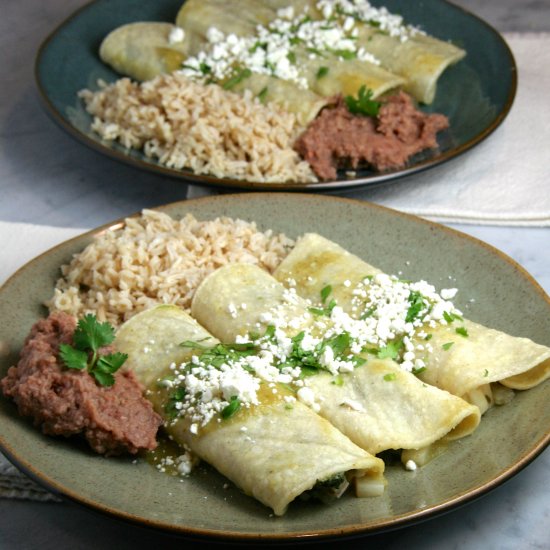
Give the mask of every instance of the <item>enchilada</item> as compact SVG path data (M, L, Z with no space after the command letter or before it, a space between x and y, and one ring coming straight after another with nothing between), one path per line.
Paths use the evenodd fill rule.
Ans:
M164 429L179 445L209 463L244 491L272 509L276 515L284 514L290 502L312 490L329 494L344 491L349 482L358 482L362 490L368 487L379 495L383 490L383 462L358 447L328 422L302 403L285 400L287 393L283 386L267 383L242 366L226 347L227 355L221 353L218 340L178 306L166 305L147 310L135 316L120 327L115 338L115 347L129 355L125 368L131 369L148 389L146 395L164 420Z
M421 449L443 439L448 440L464 437L475 429L479 421L479 410L456 396L423 383L412 374L402 371L395 362L387 358L377 358L364 351L365 342L359 324L342 312L333 311L331 316L322 311L312 311L309 304L294 292L289 291L268 273L254 265L234 264L220 268L208 276L197 289L192 304L192 315L222 342L248 342L255 334L264 335L261 339L265 353L279 369L291 368L288 382L296 394L297 399L305 402L361 447L374 454L390 449Z
M402 312L406 315L415 299L419 308L416 326L408 331L409 349L402 347L399 360L406 370L416 369L420 379L476 403L484 412L493 402L493 389L503 395L501 387L491 385L497 383L511 389L524 390L538 385L550 376L550 349L527 338L516 337L465 319L449 300L457 289L448 289L443 293L448 299L441 297L426 283L419 290L385 274L335 243L317 234L305 234L273 275L280 281L292 281L301 297L317 302L323 288L330 284L332 299L353 317L377 326L376 295L383 283L394 289L401 288ZM440 312L429 320L421 319L437 308ZM391 337L397 342L406 333L404 325L401 336L396 333ZM404 356L408 351L413 355L410 363Z

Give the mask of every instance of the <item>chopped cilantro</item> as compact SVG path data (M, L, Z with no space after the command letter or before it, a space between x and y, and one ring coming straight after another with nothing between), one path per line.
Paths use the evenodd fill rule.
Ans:
M229 403L220 413L223 419L227 419L234 415L241 407L241 402L237 396L232 396Z
M164 410L169 419L175 419L178 415L179 409L177 404L184 400L186 393L185 387L178 387L170 396L164 407Z
M348 332L344 332L331 337L324 341L319 351L322 353L326 347L331 347L333 350L335 356L342 356L349 348L351 344L351 337Z
M307 47L306 50L309 53L311 53L320 57L325 57L322 51L317 48L311 47Z
M290 27L290 31L293 35L297 33L301 26L311 21L311 17L307 15L306 15L298 22Z
M207 350L211 348L207 346L203 346L199 341L192 341L188 340L180 343L179 346L184 347L201 350Z
M337 56L345 60L349 60L357 58L357 52L353 50L337 49L339 50L331 50L332 53Z
M340 387L343 386L344 382L344 379L342 375L338 375L332 380L332 384L333 384Z
M375 313L376 309L377 308L372 307L367 309L361 314L360 319L361 320L365 320L370 317Z
M405 322L411 322L415 320L426 305L424 301L423 297L421 293L416 291L411 291L408 298L410 305L407 312Z
M321 301L324 305L325 304L328 297L332 292L332 287L331 285L327 285L322 289L320 293L321 297Z
M403 347L403 340L396 340L398 341L388 342L387 345L379 349L377 356L378 358L383 359L387 358L392 359L397 359L401 350Z
M393 373L388 373L384 375L383 379L386 381L392 381L396 380L397 376L396 373L392 372Z
M288 59L290 63L295 65L297 61L295 52L291 51L289 51L287 55L287 59Z
M442 347L445 351L449 350L452 346L455 343L453 342L448 342L444 344L443 343Z
M66 367L79 370L87 369L101 386L110 386L114 384L114 374L128 358L127 354L117 352L103 355L99 354L99 349L110 344L114 341L114 328L107 322L99 323L94 315L88 314L79 320L73 336L73 345L61 344L59 348L59 355Z
M345 96L345 102L349 111L354 114L366 116L375 117L378 115L381 103L371 99L373 94L372 90L367 90L365 84L359 88L357 99L352 96Z
M325 66L321 66L318 70L316 74L316 78L319 79L320 79L326 76L329 72L329 68Z
M265 61L264 66L271 71L271 72L273 75L276 71L276 65L273 63L269 61Z
M224 83L223 86L224 89L229 90L244 80L252 75L252 71L248 68L244 68L236 73L236 74Z
M267 50L267 44L266 42L256 41L254 45L248 49L249 53L255 53L258 49L259 48L266 50Z
M443 312L444 319L449 323L453 323L455 320L463 321L463 317L456 313Z
M212 68L207 64L203 62L201 62L199 66L200 72L204 75L209 74L212 72Z
M415 375L417 375L425 371L426 369L426 367L424 366L422 367L414 368L412 369L412 373Z
M322 315L330 317L332 311L336 305L336 300L332 299L329 303L328 305L323 308L311 307L307 309L312 313L316 315Z
M456 333L464 337L468 337L469 335L467 329L464 327L457 327L455 330Z
M260 102L265 103L266 98L268 91L268 87L266 86L259 92L258 96L257 96L260 101Z

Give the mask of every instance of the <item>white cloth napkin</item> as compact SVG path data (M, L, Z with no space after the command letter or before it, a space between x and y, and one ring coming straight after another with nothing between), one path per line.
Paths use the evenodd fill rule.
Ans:
M550 33L528 33L524 34L506 34L505 38L513 52L518 68L518 89L515 101L510 113L498 129L484 141L468 152L438 167L375 188L346 192L346 196L366 200L409 213L444 222L524 226L550 226L550 102L547 95L550 85ZM212 189L190 186L188 198L214 193Z
M36 256L61 242L86 231L85 229L72 228L46 227L29 224L4 222L0 220L0 241L2 245L2 260L0 264L0 285L20 267ZM45 490L18 470L0 453L0 498L8 498L44 501L58 501L59 499Z

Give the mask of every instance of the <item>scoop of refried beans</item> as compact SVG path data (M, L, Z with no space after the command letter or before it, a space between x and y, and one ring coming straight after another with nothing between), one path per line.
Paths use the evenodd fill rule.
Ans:
M335 179L338 167L344 167L354 169L363 164L368 165L379 172L404 166L409 158L424 149L437 147L436 133L450 126L447 117L441 114L427 114L417 109L409 95L402 91L383 100L377 117L360 116L350 113L343 98L339 97L333 107L325 108L296 141L294 148L311 166L313 170L320 179Z
M134 454L141 449L152 449L156 447L156 436L161 420L143 394L143 389L131 370L115 373L115 382L111 387L99 386L89 372L65 368L58 358L60 343L71 344L77 321L70 315L60 312L53 312L48 318L40 320L34 324L23 346L17 366L12 366L1 383L3 393L14 400L21 415L33 417L35 423L45 434L68 436L82 433L94 451L102 454L113 455L128 452Z

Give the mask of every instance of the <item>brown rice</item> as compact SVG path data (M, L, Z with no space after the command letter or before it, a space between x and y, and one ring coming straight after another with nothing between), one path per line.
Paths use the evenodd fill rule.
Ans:
M248 91L243 96L227 91L216 85L205 85L193 82L177 73L159 76L143 83L136 83L127 78L122 78L110 85L101 82L99 91L82 90L79 95L85 102L87 111L95 117L91 128L106 140L117 140L126 148L142 149L147 157L156 158L162 164L175 169L191 169L194 173L261 182L311 182L317 180L309 165L292 148L295 139L302 130L294 115L271 104L264 105Z
M57 281L53 297L47 304L51 311L61 310L79 317L87 313L95 314L101 322L106 320L117 326L135 314L159 303L172 303L188 310L195 290L205 276L217 268L228 263L241 262L256 264L272 272L295 243L283 234L259 231L254 223L225 217L207 221L197 221L190 213L180 220L175 220L166 214L144 209L141 216L126 219L123 229L108 231L98 236L80 253L75 255L69 264L61 267L62 277Z

